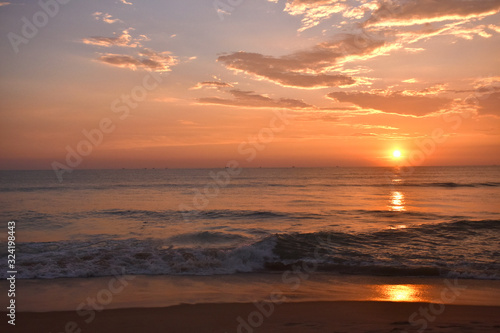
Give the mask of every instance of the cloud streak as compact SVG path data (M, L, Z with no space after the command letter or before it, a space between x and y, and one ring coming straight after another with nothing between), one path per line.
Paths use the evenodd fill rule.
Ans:
M106 23L111 24L118 22L124 22L119 19L113 18L111 14L100 12L94 12L96 13L92 14L95 19L98 20L102 21Z
M283 98L277 99L273 99L266 96L260 95L252 91L244 91L233 89L234 90L227 91L232 95L233 99L227 99L216 97L201 98L197 100L199 104L211 104L227 106L238 107L263 108L276 108L299 109L313 108L312 106L300 100Z
M133 38L128 30L132 29L127 29L122 31L121 35L115 37L111 37L95 36L83 39L83 43L96 46L104 47L108 47L117 46L122 47L137 48L142 46L141 42L149 40L148 36L140 35L139 38Z
M132 70L143 69L161 72L171 71L170 68L178 63L177 59L168 52L158 52L148 49L144 49L136 56L124 55L111 53L105 54L98 58L99 61L105 64L122 68L127 68Z
M302 21L302 27L298 31L300 32L318 25L322 21L331 17L333 14L347 11L348 6L342 0L289 0L286 5L284 11L293 16L303 16Z
M500 116L500 77L491 77L493 78L481 79L476 82L476 88L474 92L474 98L471 100L477 105L477 111L479 115L493 115Z
M216 89L225 88L229 88L233 87L231 84L223 82L215 81L204 81L196 84L194 87L190 88L191 90L195 90L205 88L218 88Z
M338 102L345 102L354 104L362 108L375 109L387 113L391 113L405 115L420 116L424 116L441 110L450 104L452 100L447 98L434 96L425 92L416 92L412 93L407 91L385 92L373 91L375 92L332 92L326 96Z
M477 18L492 15L500 11L500 0L415 0L402 3L399 1L381 1L379 8L373 12L371 18L364 23L365 26L407 26L451 20L459 20Z

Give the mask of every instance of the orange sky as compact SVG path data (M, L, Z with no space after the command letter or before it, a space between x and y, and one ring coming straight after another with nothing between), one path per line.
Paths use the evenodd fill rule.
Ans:
M246 166L375 166L399 164L426 165L471 165L500 163L500 0L422 0L398 1L342 0L168 1L93 1L61 3L55 0L35 1L0 2L1 56L1 122L0 169L223 167L232 159ZM399 162L391 157L394 149L400 149L403 155Z

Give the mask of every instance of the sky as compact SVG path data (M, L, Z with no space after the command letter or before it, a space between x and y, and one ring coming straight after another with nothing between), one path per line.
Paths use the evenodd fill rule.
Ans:
M427 165L492 165L500 162L500 0L185 0L179 1L141 0L12 0L0 2L0 110L1 114L0 169L45 169L64 170L100 168L174 168L225 167L232 161L246 167L283 167ZM392 156L395 150L402 152L399 158Z

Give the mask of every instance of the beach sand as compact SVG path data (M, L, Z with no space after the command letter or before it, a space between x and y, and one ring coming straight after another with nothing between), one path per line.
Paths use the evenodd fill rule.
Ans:
M227 276L129 276L123 278L127 285L119 293L115 289L119 284L113 285L114 277L81 279L18 280L16 295L16 326L7 325L6 313L1 313L0 332L82 333L117 332L183 332L196 333L201 332L242 333L265 332L441 332L500 332L500 280L461 280L433 278L354 276L342 276L327 274L319 274L295 284L283 282L282 274L238 274ZM5 281L0 281L0 287L6 288ZM2 300L0 304L3 310L7 304Z
M289 333L328 332L417 332L425 328L425 332L500 332L500 307L487 306L450 305L429 307L429 303L356 301L336 301L334 302L306 302L266 305L265 311L269 316L263 315L253 303L240 303L181 305L162 308L115 309L96 312L94 319L86 323L84 319L91 319L90 315L79 317L75 311L37 313L27 312L18 314L16 328L10 332L58 332L81 332L106 333L113 332L128 333L147 332L151 333L160 332L239 332L243 333L258 332L285 332ZM414 312L413 325L408 322L410 317ZM426 311L428 320L419 312Z

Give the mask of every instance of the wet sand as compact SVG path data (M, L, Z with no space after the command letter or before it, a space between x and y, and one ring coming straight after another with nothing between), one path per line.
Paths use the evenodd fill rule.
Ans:
M89 332L98 333L118 332L123 333L154 332L236 332L240 333L261 332L286 332L290 333L325 332L417 332L423 329L429 332L500 332L500 307L493 306L443 305L431 305L427 303L358 301L337 301L332 302L266 303L253 304L249 303L239 303L180 305L162 308L118 309L78 313L74 311L35 313L31 312L18 313L15 328L11 327L7 332L75 332Z

